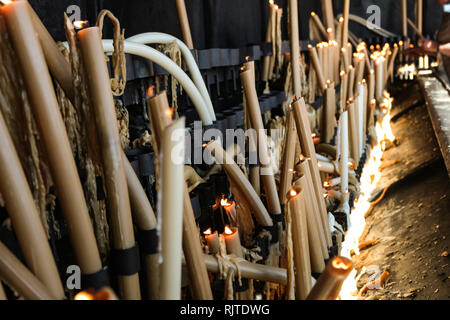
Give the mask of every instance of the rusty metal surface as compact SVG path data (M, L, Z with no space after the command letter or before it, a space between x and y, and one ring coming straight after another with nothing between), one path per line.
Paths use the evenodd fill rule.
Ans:
M426 104L431 120L441 151L444 160L446 165L449 176L450 178L450 97L449 93L441 81L440 81L435 77L420 77L419 82L426 101Z

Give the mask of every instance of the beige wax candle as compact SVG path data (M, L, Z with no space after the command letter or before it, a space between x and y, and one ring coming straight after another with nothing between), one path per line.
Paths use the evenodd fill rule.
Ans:
M211 228L208 229L203 232L206 242L207 242L208 248L209 253L214 254L218 253L219 251L219 236L217 231L216 231L213 233L211 229Z
M311 271L307 224L306 212L301 197L305 196L301 188L297 188L289 190L287 197L287 207L288 213L291 217L292 221L292 237L294 257L295 272L296 298L300 300L305 300L311 289L312 284L311 279Z
M94 110L104 167L104 171L106 178L106 184L108 212L112 220L113 245L115 249L120 250L128 249L135 246L135 240L125 172L122 159L122 152L119 137L114 103L111 88L109 75L105 60L100 35L99 27L92 27L78 31L78 36L87 74L88 86ZM119 295L126 299L140 299L139 279L138 272L132 275L119 276Z
M347 277L353 268L352 262L348 259L343 257L335 257L328 263L324 271L321 275L309 294L307 300L335 300L339 294L339 290L343 282Z
M12 140L1 112L0 113L0 192L2 195L16 235L26 262L32 271L36 276L49 290L54 297L60 299L64 298L64 293L61 281L58 275L58 271L41 221L23 170Z
M298 0L289 0L289 28L291 56L292 79L293 81L293 91L296 97L301 97L300 67L300 54L299 33L298 10Z
M191 32L186 8L184 0L176 0L176 5L180 24L184 42L188 47L190 50L194 49Z
M223 234L228 254L232 254L238 257L243 258L243 253L241 244L239 236L238 228L230 228L229 226L225 226L225 229Z
M161 142L160 162L161 180L160 198L161 217L162 221L161 226L162 259L161 272L161 299L166 300L179 300L181 297L181 283L182 249L183 196L184 170L184 137L185 119L181 118L167 127L164 131Z

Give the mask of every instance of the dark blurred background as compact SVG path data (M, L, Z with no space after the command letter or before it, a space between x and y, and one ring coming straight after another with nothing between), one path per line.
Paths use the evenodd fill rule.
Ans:
M264 42L265 31L268 18L268 0L185 0L190 23L195 49L220 48L239 48ZM145 32L165 32L182 39L174 0L29 0L56 40L65 40L63 25L63 15L72 4L80 7L80 18L94 24L97 14L103 9L109 9L118 17L125 30L126 37ZM381 27L395 34L401 35L401 0L351 0L351 13L368 19L367 8L372 4L378 5L381 9ZM424 35L433 38L436 31L440 26L442 15L442 10L437 0L424 0ZM309 34L308 21L310 13L314 11L322 16L320 0L301 0L299 2L301 39L307 39ZM376 34L350 21L350 29L359 37L366 39L374 38ZM284 11L283 16L284 22L283 38L288 40L287 25L287 6L288 0L274 0ZM335 15L341 13L344 0L333 0ZM408 15L414 22L414 8L415 0L408 0ZM111 24L105 23L104 37L111 37ZM411 37L414 34L409 30Z

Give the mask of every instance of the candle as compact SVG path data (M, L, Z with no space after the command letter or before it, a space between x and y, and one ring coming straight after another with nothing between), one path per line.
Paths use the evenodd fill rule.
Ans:
M363 83L359 83L357 90L358 90L357 104L358 122L358 129L359 135L358 133L359 141L359 154L363 153L364 144L366 139L365 140L364 123L364 113L365 115L364 106L364 100L365 96L364 91L365 91Z
M316 201L312 197L308 183L305 175L302 175L295 183L295 187L300 187L306 195L302 199L305 209L307 224L308 241L310 256L311 270L317 273L322 273L325 267L324 258L324 252L328 253L327 245L323 231L321 221L317 219L317 214L314 210L313 202Z
M262 180L264 185L269 212L272 214L281 214L281 209L276 190L275 180L273 175L270 158L268 154L267 138L262 120L261 111L256 90L251 71L248 70L241 73L241 78L246 96L247 106L248 106L252 125L256 131L258 144L258 152L261 169Z
M328 34L325 28L317 14L315 12L311 12L311 17L313 22L320 33L323 39L324 40L328 38Z
M383 99L383 94L384 68L385 58L380 55L375 60L375 97L378 102L381 102Z
M362 81L364 76L364 54L360 53L356 53L355 52L353 61L355 66L355 74L354 89L355 94L357 94L359 85Z
M407 22L408 24L419 37L423 37L422 32L419 28L420 27L416 26L408 17Z
M339 100L340 98L339 104L340 102L340 108L339 112L342 113L346 107L347 98L348 80L348 76L346 72L345 71L341 71L340 75L341 79L340 96Z
M326 87L326 83L322 69L321 64L320 66L319 58L317 54L316 48L310 45L308 47L309 49L311 61L316 72L317 78L319 85L320 90L323 95L324 92ZM295 97L301 97L299 96L295 95L297 96Z
M54 300L56 297L52 295L44 284L31 273L1 241L0 243L0 278L7 283L22 296L26 299L33 300Z
M302 97L300 74L300 55L299 34L298 11L298 0L289 0L289 28L291 56L292 79L293 83L293 91L296 97Z
M307 296L311 289L312 284L311 281L311 273L310 256L308 236L306 212L301 197L305 196L301 188L293 189L293 188L288 192L287 199L287 214L291 215L292 227L292 237L294 257L295 275L295 282L296 298L302 300L306 299Z
M333 30L334 28L335 23L333 10L332 0L322 0L322 10L326 27L328 29L329 29ZM331 37L329 40L334 40L335 38L334 32L330 32L332 33L329 33Z
M219 251L219 236L217 231L216 230L213 234L211 228L208 228L207 230L202 233L205 235L205 239L207 243L208 247L209 253L214 254L218 253Z
M269 17L267 25L265 41L268 43L276 40L272 39L273 31L274 25L273 27L275 17L275 13L274 4L273 0L269 0ZM270 55L269 57L268 55L263 58L262 80L263 81L265 82L269 80ZM276 52L271 53L274 55L275 53Z
M358 163L359 163L360 154L359 149L359 141L358 118L359 120L357 106L356 102L353 100L348 104L349 126L350 148L350 152L351 158L355 160L357 164Z
M48 288L50 293L56 298L61 299L64 297L63 287L58 275L58 271L44 230L26 178L12 140L1 112L0 113L0 192L2 195L16 235L26 262L31 270L42 283Z
M344 22L343 20L342 36L341 45L342 43L342 48L346 48L348 43L348 34L349 22L350 4L350 0L344 0L343 16Z
M397 57L399 48L397 44L394 44L394 50L391 56L390 57L388 65L388 73L387 77L390 77L391 81L394 81L394 71L395 61ZM426 57L428 57L427 55Z
M295 149L297 141L297 137L295 124L292 110L288 110L286 117L286 128L284 145L282 166L281 169L279 191L279 199L280 203L284 203L286 195L291 185L292 185L293 169L295 162Z
M335 300L338 295L343 282L347 277L350 273L353 268L352 261L344 257L335 257L328 263L324 271L319 278L306 299L311 300Z
M222 148L217 141L212 141L205 146L209 149L212 155L223 167L229 178L237 184L251 207L259 224L263 226L272 226L273 224L268 212L258 196L249 182L232 158Z
M328 216L322 192L322 185L319 173L315 149L311 135L311 131L303 97L292 104L297 131L300 142L301 149L305 156L311 159L309 162L311 175L315 191L316 201L318 202L319 208L324 217ZM332 246L331 235L327 238L328 246ZM325 229L329 235L329 227L327 223Z
M161 299L166 300L180 300L181 296L181 274L182 252L182 237L183 229L182 225L183 207L184 159L184 135L185 119L181 118L165 128L161 141L160 164L161 178L159 204L161 211L161 234L162 254L161 277Z
M229 202L227 199L221 199L221 205L222 207L225 211L227 215L228 219L232 225L237 225L238 219L236 211L236 202L234 201Z
M7 300L6 294L5 294L3 286L1 280L0 282L0 301L4 301Z
M232 254L240 258L243 258L243 253L240 241L239 235L238 228L230 228L229 226L225 226L225 229L223 235L225 241L227 252L228 254Z
M116 250L126 250L135 246L135 242L131 212L124 167L121 154L122 154L117 125L115 107L112 95L109 75L104 57L99 28L93 27L84 29L78 32L80 47L87 75L88 86L94 110L103 161L103 168L106 179L106 184L108 212L111 216L113 235L114 239L113 245ZM126 299L140 299L139 277L137 272L131 275L119 276L120 296Z
M305 176L307 188L309 192L311 200L310 202L312 205L312 211L314 215L318 225L320 237L322 245L322 253L324 258L327 259L329 258L328 248L328 243L331 242L331 235L329 229L328 216L321 213L318 203L316 200L314 194L314 185L312 181L311 173L310 168L310 159L304 159L296 168L301 175Z
M408 36L407 27L407 0L402 0L402 34L405 38Z
M53 86L39 41L35 34L35 31L30 19L28 2L22 1L15 1L1 8L0 9L6 23L24 78L25 86L30 99L31 107L36 117L43 142L46 149L52 175L65 219L68 226L68 231L77 262L84 274L92 274L101 270L102 266L91 222L77 170L62 118L60 113Z
M348 72L349 66L350 66L349 63L348 56L345 48L342 48L341 51L341 65L343 68L343 70L341 71Z
M202 258L202 251L198 236L198 232L190 199L186 184L184 182L183 199L184 208L183 213L183 250L189 274L190 282L194 299L201 300L212 300L212 293L206 267ZM159 150L164 129L172 122L170 115L170 110L166 92L164 91L148 99L147 104L152 133L155 137L155 145L152 146L157 154Z
M286 269L271 266L262 264L252 263L246 260L242 259L237 259L229 266L236 272L238 272L236 265L239 267L239 272L241 277L255 280L268 282L279 283L286 286L287 278L287 274ZM209 255L203 255L208 271L216 273L220 272L219 263L216 257Z
M163 33L153 32L146 32L148 33L143 33L130 37L125 40L129 41L134 42L142 44L149 44L158 43L169 44L175 41L179 47L181 51L184 61L188 68L193 81L198 89L208 107L209 112L212 120L215 121L216 119L214 112L214 110L210 96L196 61L191 51L182 41L171 35Z
M184 0L176 0L176 5L180 24L184 42L188 47L190 50L194 49L189 22L188 15L187 17L187 12Z
M336 102L334 82L328 83L325 91L324 100L325 98L324 104L325 110L322 119L323 122L322 127L325 130L322 134L322 142L329 143L333 137L336 125L335 112Z
M27 4L30 17L41 44L44 55L50 71L58 83L63 89L68 99L73 103L75 94L72 82L72 75L69 63L64 57L57 45L31 6Z
M371 70L368 75L368 95L367 100L368 98L368 102L369 106L371 102L375 97L375 84L376 86L375 79L375 74L373 70Z
M348 111L346 110L341 113L339 124L340 126L340 148L341 146L340 154L341 156L339 160L340 174L341 180L340 189L342 194L346 194L348 187L348 162L349 148L348 143L349 145L348 138Z
M351 65L350 64L348 71L348 79L347 96L347 100L352 101L354 98L354 88L355 74L355 70L353 66Z
M273 75L273 71L275 63L277 52L277 30L278 20L281 19L281 14L280 16L278 5L274 5L273 10L274 11L271 25L272 37L271 36L272 42L271 40L272 48L272 54L270 57L268 79L272 79Z
M339 49L342 48L342 34L343 30L344 18L342 17L340 17L338 22L336 32L336 36L337 44Z
M423 0L416 0L416 7L417 5L416 12L416 22L417 28L420 34L422 34L423 30Z

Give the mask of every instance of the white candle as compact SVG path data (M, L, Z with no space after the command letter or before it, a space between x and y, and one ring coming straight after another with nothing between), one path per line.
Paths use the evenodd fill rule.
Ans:
M173 43L175 40L179 47L188 68L193 81L194 82L208 107L212 120L215 121L216 119L213 106L207 89L205 83L201 74L198 66L190 50L184 42L173 36L168 34L155 32L149 32L136 35L126 39L128 41L134 42L142 44L152 44L161 43L166 44Z
M195 85L192 81L180 67L169 58L160 52L148 46L133 42L124 40L124 49L125 53L137 55L148 59L162 67L169 73L176 78L189 96L193 103L204 125L211 125L212 123L211 113L205 103L204 99ZM104 52L114 52L113 42L112 40L103 40Z
M348 111L345 111L341 114L339 123L340 125L340 140L341 150L340 152L341 156L339 164L340 164L341 184L341 193L345 193L348 188L348 155L349 151L348 134Z
M159 205L162 219L161 226L162 261L161 270L161 299L166 300L179 300L181 297L181 278L182 256L183 213L184 163L184 135L185 119L181 118L166 128L162 136L160 157L161 173L161 180L158 205Z
M364 144L365 140L364 127L364 100L365 96L364 91L364 85L361 83L359 83L358 88L358 95L357 102L358 110L357 108L358 114L358 120L359 140L360 154L364 153L363 152Z

